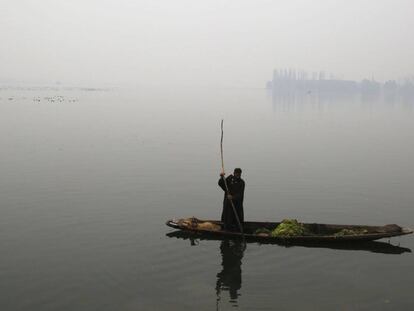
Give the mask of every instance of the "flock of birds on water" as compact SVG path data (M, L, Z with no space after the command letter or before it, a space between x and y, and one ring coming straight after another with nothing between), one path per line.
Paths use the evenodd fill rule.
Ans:
M79 99L75 98L67 98L63 96L59 95L54 95L56 96L46 96L44 97L36 96L32 98L32 101L36 103L46 102L53 103L60 103L65 102L74 103L79 101ZM20 100L30 100L30 98L24 97L8 97L4 98L0 97L0 101L3 100L11 101Z
M63 91L80 91L84 92L105 91L109 91L109 88L102 88L80 87L35 87L13 86L4 86L0 85L0 91L6 90L23 91L56 91L54 92ZM74 103L79 101L80 99L71 97L71 98L60 95L48 96L41 97L43 96L28 97L22 96L18 97L9 95L5 97L0 96L0 101L22 101L31 100L36 103L46 102L53 103L64 103L62 102Z

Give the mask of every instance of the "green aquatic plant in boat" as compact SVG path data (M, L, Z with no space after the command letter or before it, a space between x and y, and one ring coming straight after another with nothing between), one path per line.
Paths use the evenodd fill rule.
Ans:
M368 232L368 230L364 229L347 229L345 228L335 233L334 236L341 236L358 235L367 234Z
M298 236L301 236L306 235L306 230L303 224L299 223L296 219L285 219L272 231L271 236L274 237Z

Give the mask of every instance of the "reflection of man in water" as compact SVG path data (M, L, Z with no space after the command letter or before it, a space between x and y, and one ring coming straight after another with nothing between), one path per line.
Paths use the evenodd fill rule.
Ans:
M237 302L237 298L239 295L237 291L241 288L242 279L241 278L241 268L243 253L244 251L243 244L237 241L225 240L221 242L220 249L222 257L222 271L217 274L217 278L216 291L218 298L220 294L221 290L228 290L230 295L230 302Z

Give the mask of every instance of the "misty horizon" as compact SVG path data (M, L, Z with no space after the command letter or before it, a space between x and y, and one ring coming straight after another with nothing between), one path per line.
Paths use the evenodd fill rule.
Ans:
M3 40L3 47L0 51L0 82L12 81L34 83L101 84L158 86L169 85L244 87L262 87L274 68L287 67L315 70L329 70L349 80L361 80L367 76L379 81L399 79L414 74L414 43L408 34L414 27L412 16L414 5L411 1L293 1L285 2L263 1L195 2L189 1L141 1L134 3L127 1L104 1L69 2L48 0L43 2L25 1L3 1L0 13L0 33Z

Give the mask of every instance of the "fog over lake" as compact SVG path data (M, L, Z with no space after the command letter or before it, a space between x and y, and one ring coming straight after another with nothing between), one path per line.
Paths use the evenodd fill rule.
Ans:
M286 67L301 68L312 71L327 70L348 79L374 78L378 80L401 79L414 74L414 42L411 35L414 24L412 16L414 5L411 0L368 0L364 1L334 0L309 1L305 0L280 1L264 0L197 1L185 0L172 1L162 0L118 1L78 0L66 1L62 0L22 1L2 0L0 7L0 34L4 48L0 49L0 81L59 82L79 84L122 84L146 86L184 86L261 87L274 68Z

